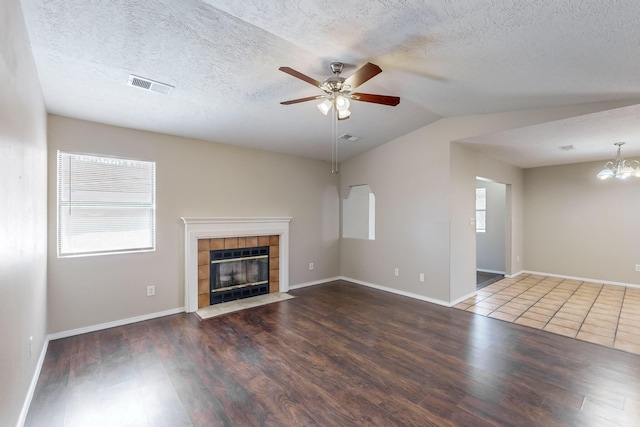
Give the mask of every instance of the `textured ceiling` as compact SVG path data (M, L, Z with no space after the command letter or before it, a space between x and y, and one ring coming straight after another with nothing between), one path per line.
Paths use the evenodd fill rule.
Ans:
M329 64L334 61L346 62L345 77L367 62L378 64L384 71L357 89L364 92L401 96L400 106L392 107L354 101L351 119L341 122L339 132L360 136L360 141L340 143L341 159L346 159L444 117L640 98L638 45L640 41L640 2L629 0L456 0L360 0L347 2L332 0L207 1L131 0L21 0L48 111L52 113L109 124L258 148L318 159L330 159L330 119L320 114L313 102L282 106L280 101L321 94L320 90L277 70L281 66L289 66L320 81L331 75ZM612 157L616 140L627 140L625 155L640 155L639 109L633 106L465 140L492 155L523 167L574 162ZM176 86L168 96L126 86L130 73ZM560 151L557 146L575 144L576 151Z

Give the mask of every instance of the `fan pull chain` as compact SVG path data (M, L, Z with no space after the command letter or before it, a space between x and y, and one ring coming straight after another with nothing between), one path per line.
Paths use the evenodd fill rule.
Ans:
M338 163L338 133L337 129L338 125L338 111L334 106L332 116L332 169L331 174L339 174Z

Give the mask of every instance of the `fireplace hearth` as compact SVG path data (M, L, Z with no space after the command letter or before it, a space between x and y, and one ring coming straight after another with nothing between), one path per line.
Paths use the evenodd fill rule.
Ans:
M269 246L257 247L235 249L210 250L210 301L211 305L269 293L269 282L270 278L269 269Z

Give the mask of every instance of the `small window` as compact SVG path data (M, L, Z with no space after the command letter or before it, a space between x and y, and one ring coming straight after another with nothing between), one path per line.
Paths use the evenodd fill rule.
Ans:
M69 153L58 151L58 196L57 241L59 257L146 251L155 251L155 163L151 162L87 154Z
M476 188L476 233L486 233L486 188Z

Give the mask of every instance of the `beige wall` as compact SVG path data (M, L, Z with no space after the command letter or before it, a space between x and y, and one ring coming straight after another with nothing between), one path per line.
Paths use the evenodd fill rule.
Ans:
M451 277L449 293L449 302L457 300L474 292L476 283L476 273L475 226L471 223L470 219L475 217L475 186L477 153L453 142L451 146L450 182L451 192L451 216L450 231L451 235L450 244L451 261L449 266Z
M54 116L49 118L49 192L50 196L49 247L50 332L54 333L178 308L183 305L183 257L181 216L293 216L291 240L291 285L318 281L338 275L447 303L471 294L475 288L476 234L468 219L474 216L475 177L480 176L507 184L507 222L506 273L513 274L523 270L523 173L519 168L502 163L474 150L473 146L452 141L587 112L586 106L443 119L343 163L339 177L329 174L326 163L212 143L114 127ZM158 250L153 253L61 259L55 257L55 154L57 149L123 156L157 161L158 173ZM369 184L376 197L376 240L339 239L338 226L339 209L338 182L343 197L351 185ZM146 285L157 285L157 295L151 299L145 296ZM249 174L232 182L229 177L239 171ZM425 273L426 282L419 282L419 273ZM308 271L309 262L314 262L315 270ZM395 267L401 271L397 278L393 273Z
M376 241L342 239L340 254L341 274L347 278L446 303L453 302L475 291L476 236L474 227L468 221L475 216L475 187L476 175L507 184L506 211L507 219L506 274L514 274L523 270L524 219L523 206L523 173L520 168L495 160L475 150L474 146L455 142L463 139L609 108L614 104L588 105L443 119L342 163L340 187L344 198L350 185L369 184L376 197ZM419 282L419 273L425 273L426 282ZM400 276L393 276L394 268L399 268Z
M452 143L451 176L452 192L452 225L451 253L453 254L450 268L452 273L451 288L451 301L456 301L474 292L476 283L476 238L475 225L470 224L469 219L475 217L475 192L477 176L506 184L506 203L505 270L507 274L514 274L522 270L523 236L523 172L520 168L501 162L476 151L470 146ZM491 115L487 118L486 126L506 125L518 118L519 113ZM537 115L532 113L530 118L534 119Z
M524 170L486 156L471 143L456 142L481 135L491 135L498 132L628 105L632 102L622 101L483 115L445 118L342 163L340 185L342 197L347 194L349 186L368 184L376 196L376 241L341 239L340 262L341 274L347 278L444 303L451 303L475 292L476 240L475 228L468 219L475 217L475 177L480 176L506 185L506 218L505 271L507 275L515 275L525 270ZM426 282L419 282L419 273L425 273ZM398 277L393 274L395 267L401 271ZM527 264L528 270L541 263ZM528 253L534 253L528 244Z
M629 105L632 101L619 101L504 113L448 118L440 120L342 163L340 186L342 198L346 196L349 186L368 184L376 196L376 241L342 239L340 243L340 261L341 275L354 280L445 303L453 302L475 292L476 232L468 220L475 216L475 179L479 176L506 184L506 273L512 275L524 271L524 214L523 171L519 168L496 160L478 151L473 145L455 142L474 137ZM426 282L419 282L419 273L425 273ZM394 268L399 268L400 276L393 276Z
M376 239L372 241L355 239L341 239L341 274L348 278L444 301L448 300L449 270L441 267L449 265L449 189L446 178L442 180L442 173L448 175L449 146L447 141L431 141L428 129L423 128L363 154L342 164L341 172L341 193L345 198L350 185L368 184L375 196L376 202ZM425 273L427 280L423 283L418 280L420 273ZM394 276L394 267L399 269L399 277Z
M49 331L53 333L184 307L184 229L180 217L232 217L293 216L290 226L290 286L338 276L339 202L337 177L331 174L329 163L225 145L104 125L56 116L49 116L49 300L50 304ZM157 180L157 248L156 252L58 259L56 255L56 150L103 154L155 161ZM146 297L146 285L156 285L156 297ZM307 269L310 262L314 263L314 271Z
M46 168L46 115L38 79L29 44L19 0L3 0L0 4L0 100L0 338L0 426L16 426L46 338ZM32 335L33 339L31 356L29 339Z
M640 272L635 272L635 265L640 263L640 245L637 240L640 235L640 179L634 178L627 181L610 180L602 181L597 179L596 175L606 162L602 161L569 165L526 169L524 173L525 181L525 266L527 270L631 284L640 285Z

